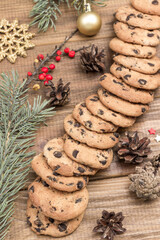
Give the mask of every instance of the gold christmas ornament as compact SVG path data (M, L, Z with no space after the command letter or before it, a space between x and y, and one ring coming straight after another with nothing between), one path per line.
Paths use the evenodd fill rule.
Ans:
M84 0L84 11L78 18L77 22L77 26L80 32L85 35L87 36L91 36L96 35L99 31L101 27L102 23L102 21L99 15L95 12L91 11L91 8L89 3L86 3L86 0Z

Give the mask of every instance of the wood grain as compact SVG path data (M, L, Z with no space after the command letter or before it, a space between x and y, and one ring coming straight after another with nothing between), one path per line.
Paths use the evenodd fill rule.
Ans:
M134 195L129 193L128 189L129 181L126 176L134 171L134 166L124 164L115 157L111 165L107 170L98 172L95 176L91 178L88 188L90 197L89 204L83 222L75 233L63 239L70 240L84 240L99 239L97 235L92 234L92 230L96 223L96 219L101 216L102 209L110 211L123 211L125 218L124 224L128 231L124 235L115 237L116 239L131 240L160 240L160 207L160 201L146 202L137 199ZM47 126L43 126L38 130L34 149L37 153L41 152L47 141L53 138L64 134L63 125L63 120L66 115L72 112L74 106L85 99L89 95L96 92L99 87L98 80L100 74L90 73L86 74L80 67L79 55L77 54L75 59L63 58L61 62L56 64L56 68L54 72L53 78L55 82L60 78L65 82L71 81L71 102L62 108L56 108L57 112L55 116L47 120ZM27 51L28 55L27 58L18 58L14 65L5 60L0 63L1 72L7 72L14 68L19 72L20 80L26 77L26 73L33 70L33 61L39 53L45 54L51 53L55 46L61 43L67 35L76 28L77 13L72 8L68 9L62 3L62 17L58 18L57 23L57 31L50 29L45 33L38 33L33 40L36 47ZM67 48L76 49L94 43L101 49L104 48L106 55L106 67L108 71L112 61L112 53L108 47L110 39L115 36L112 25L114 21L113 12L119 7L129 3L129 0L109 0L106 7L102 8L94 8L101 15L103 23L101 30L97 36L88 38L78 33L67 43ZM13 221L11 229L6 239L21 240L51 239L52 238L42 236L38 237L33 233L27 225L25 213L27 197L27 186L37 176L31 171L29 175L27 184L24 190L20 192L16 202L15 215L14 213L15 220ZM142 136L147 135L151 140L152 156L160 153L160 143L156 143L153 135L149 137L148 130L151 127L156 129L158 134L160 134L160 90L157 89L154 102L150 106L150 111L138 119L134 126L128 129L130 131L139 131ZM33 0L0 0L0 12L1 18L5 18L11 21L17 18L20 24L30 22L29 13L33 5ZM37 92L30 90L30 101L37 96ZM41 89L38 93L44 97L44 89L42 84ZM29 31L37 33L37 28L33 26ZM160 57L160 46L157 53ZM121 133L127 129L119 129Z

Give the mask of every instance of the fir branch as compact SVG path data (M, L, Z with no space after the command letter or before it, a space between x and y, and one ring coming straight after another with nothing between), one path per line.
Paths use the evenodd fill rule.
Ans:
M38 27L38 31L40 32L41 31L46 32L50 25L51 29L53 27L56 31L56 25L55 23L58 18L59 17L57 16L62 14L60 8L61 3L66 3L69 9L70 5L69 0L57 0L56 2L53 0L33 0L33 1L35 4L32 9L29 16L33 18L33 19L30 24L30 26L36 25L37 23ZM84 7L84 0L72 0L71 5L72 6L73 6L78 13L82 12ZM103 6L107 5L104 3L108 0L88 0L88 1L92 6L92 4L103 7Z
M27 100L27 89L24 88L25 82L21 83L18 80L18 74L13 71L12 76L2 73L1 77L0 86L0 155L0 239L3 240L8 232L11 222L13 218L12 217L14 210L14 200L16 199L18 191L25 185L29 169L29 165L35 152L28 150L33 146L33 142L35 135L40 123L44 122L46 118L54 115L53 108L46 108L49 102L45 100L42 102L40 97L35 99L32 107Z

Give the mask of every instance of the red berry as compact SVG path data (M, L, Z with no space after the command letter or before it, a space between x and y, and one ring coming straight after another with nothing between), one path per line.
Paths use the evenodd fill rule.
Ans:
M41 54L40 53L37 57L38 60L43 60L44 58L45 57Z
M74 58L75 54L75 51L70 51L68 55L69 55L70 58Z
M61 55L62 53L59 49L57 52L57 55Z
M65 48L64 51L67 55L68 54L70 50L69 48Z
M39 76L39 80L44 80L44 78L45 78L43 74L39 74L38 78Z
M44 85L48 84L48 83L47 79L45 82L44 80Z
M30 72L26 73L29 75L27 76L32 76L32 73Z
M55 60L58 62L62 59L61 58L60 56L56 56Z
M46 80L48 81L53 79L53 77L49 74L47 75L46 76Z
M41 71L45 73L49 72L48 71L48 68L46 67L42 67Z
M55 65L54 64L50 64L49 67L51 70L55 69Z
M46 73L43 73L43 76L46 77Z

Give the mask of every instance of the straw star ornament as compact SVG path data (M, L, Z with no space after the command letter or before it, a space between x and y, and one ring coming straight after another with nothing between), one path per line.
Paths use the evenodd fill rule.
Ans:
M16 20L15 20L11 23L7 20L6 19L2 19L0 22L0 61L1 61L5 58L7 58L11 63L15 63L17 56L26 57L27 55L26 50L34 47L35 45L29 41L32 39L35 34L31 33L28 32L29 25L24 24L18 25L18 21Z

